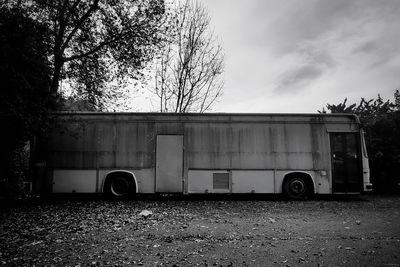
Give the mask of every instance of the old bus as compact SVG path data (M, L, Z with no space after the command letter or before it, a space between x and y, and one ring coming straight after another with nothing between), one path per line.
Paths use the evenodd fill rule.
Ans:
M33 185L37 192L46 193L100 193L117 198L135 194L173 193L190 194L283 193L294 199L303 199L312 194L361 193L372 189L369 179L369 170L367 154L360 122L356 116L347 114L206 114L130 113L62 113L56 115L58 123L48 135L36 143L36 179Z

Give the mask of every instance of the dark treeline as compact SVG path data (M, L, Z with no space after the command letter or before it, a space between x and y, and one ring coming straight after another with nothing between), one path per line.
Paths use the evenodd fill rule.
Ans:
M0 74L1 86L0 109L0 122L2 126L0 161L0 172L1 190L3 194L16 195L22 182L28 177L29 153L24 145L34 136L43 132L49 123L49 112L55 109L58 100L49 92L51 72L48 57L48 27L26 16L21 10L0 8Z

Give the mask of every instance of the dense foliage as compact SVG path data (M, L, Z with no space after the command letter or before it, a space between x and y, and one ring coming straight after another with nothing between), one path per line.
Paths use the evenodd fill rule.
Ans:
M80 102L88 102L88 110L102 109L105 103L118 91L123 89L129 79L137 79L146 62L151 59L162 36L163 17L165 9L163 0L116 1L94 0L77 0L73 1L63 0L31 0L27 1L15 0L3 2L2 7L20 9L32 19L47 26L49 30L47 43L51 49L49 58L51 73L50 89L53 94L67 95Z
M341 104L327 104L327 110L332 113L354 113L358 115L363 124L366 135L366 140L369 157L371 176L371 180L374 185L375 192L394 192L399 191L400 175L400 94L398 89L394 94L394 101L388 100L384 101L380 95L375 99L366 100L362 97L360 103L356 104L347 105L347 98ZM327 112L324 108L321 112Z
M0 116L2 128L0 159L0 180L14 180L21 175L15 165L21 165L20 161L25 162L21 153L14 150L23 148L25 142L31 139L33 135L37 134L44 130L48 124L49 120L48 112L55 107L56 100L50 93L50 81L51 71L49 66L47 41L48 31L47 27L29 18L19 10L0 8L0 77L1 83Z

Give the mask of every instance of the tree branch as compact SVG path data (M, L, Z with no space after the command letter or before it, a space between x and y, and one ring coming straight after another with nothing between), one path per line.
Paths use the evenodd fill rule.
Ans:
M106 41L102 42L98 45L92 49L86 52L84 52L80 54L68 57L65 57L63 58L64 62L71 61L86 57L91 55L97 52L102 49L102 48L115 42L123 38L129 34L129 32L124 32L126 33L121 33L116 36L116 37Z
M83 24L92 14L92 12L96 10L98 6L99 0L94 0L93 4L91 5L90 6L86 13L81 17L75 25L71 32L70 32L62 45L61 50L64 51L68 45L68 44L73 37L74 35L77 31ZM75 4L78 4L79 2L80 1L76 1Z

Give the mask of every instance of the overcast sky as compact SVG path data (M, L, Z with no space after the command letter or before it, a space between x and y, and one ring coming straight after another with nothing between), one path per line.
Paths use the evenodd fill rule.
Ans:
M224 95L211 111L220 112L315 112L329 103L340 103L346 97L352 102L358 102L360 97L373 98L379 93L386 99L393 98L393 91L400 88L400 0L199 0L208 7L215 33L222 39L226 57Z

